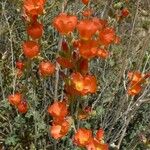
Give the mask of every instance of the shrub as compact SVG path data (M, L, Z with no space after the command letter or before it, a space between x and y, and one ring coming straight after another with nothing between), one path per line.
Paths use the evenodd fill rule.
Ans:
M73 150L86 149L91 150L104 149L119 149L123 150L130 149L144 150L149 148L149 122L150 82L149 78L150 74L150 46L149 42L150 38L149 30L150 17L148 12L149 6L149 1L122 1L74 0L54 0L50 1L40 0L18 0L1 0L1 18L0 33L1 37L0 66L0 84L1 88L0 123L1 131L0 139L1 149L11 150L34 149L41 150L52 149L57 150L66 149Z

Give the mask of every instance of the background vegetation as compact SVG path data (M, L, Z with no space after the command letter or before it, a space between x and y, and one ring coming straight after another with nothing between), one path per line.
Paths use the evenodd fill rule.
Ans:
M121 44L110 47L111 57L105 60L98 59L90 62L91 72L95 74L99 83L99 91L94 95L83 98L83 105L88 104L92 106L93 110L92 116L87 120L83 121L79 121L79 124L91 129L96 130L100 127L104 128L105 132L105 139L110 145L110 149L133 150L146 150L150 148L150 80L148 80L141 94L134 97L127 96L126 90L128 82L127 77L127 72L130 70L138 70L142 72L150 72L150 0L131 0L127 3L122 0L92 0L91 7L95 10L94 15L101 18L105 18L109 20L110 24L116 28L118 34L121 38ZM71 132L64 138L62 140L58 141L53 140L49 134L48 130L51 119L47 113L47 105L53 102L54 90L56 82L55 76L45 79L39 78L37 71L38 58L34 60L31 65L32 69L28 78L24 77L20 79L16 78L15 71L15 61L19 59L23 58L21 46L22 42L26 39L25 24L22 18L21 8L22 2L21 0L0 0L0 84L0 145L2 150L42 150L80 150L72 144ZM61 12L63 1L59 0L47 0L45 8L45 14L40 18L44 24L44 34L41 41L42 49L41 56L55 62L55 57L57 53L58 49L59 34L54 29L51 23L54 17ZM29 111L24 115L19 114L8 102L7 97L13 90L20 91L22 88L26 90L26 98L30 105ZM78 15L84 8L84 7L79 0L69 0L65 8L64 8L66 12L70 12ZM130 16L120 23L116 22L115 16L116 8L124 7L125 5L130 11ZM62 81L59 77L58 89L59 97L61 96L62 88Z

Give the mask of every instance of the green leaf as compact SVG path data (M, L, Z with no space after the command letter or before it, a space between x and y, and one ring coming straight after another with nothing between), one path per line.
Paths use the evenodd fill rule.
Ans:
M104 114L105 111L103 107L102 106L98 106L96 109L96 115L99 116L103 114Z
M11 135L7 137L5 141L5 144L8 145L13 145L13 146L17 144L19 140L17 136L15 135Z

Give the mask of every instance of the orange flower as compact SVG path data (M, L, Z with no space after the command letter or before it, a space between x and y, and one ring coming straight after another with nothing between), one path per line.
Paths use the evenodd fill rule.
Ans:
M128 72L128 77L130 81L128 89L127 93L128 91L128 94L133 96L139 94L142 90L142 86L141 85L146 79L147 78L149 77L149 74L142 74L141 72L137 71L133 72Z
M71 78L71 79L73 86L77 91L82 92L84 89L84 81L83 77L80 73L76 72L78 73L72 73Z
M107 50L103 49L98 49L97 54L97 56L103 59L105 59L109 56L109 52Z
M87 150L109 150L108 145L109 144L105 144L101 143L94 139L92 139L86 146Z
M27 15L31 17L37 16L42 14L44 9L45 0L24 0L23 7L24 10Z
M80 94L84 95L90 93L95 93L97 88L96 84L96 80L94 76L89 75L83 76L79 73L78 72L76 73L72 73L71 77L71 81L73 88L79 92Z
M93 40L88 40L90 41L82 41L80 42L79 51L80 54L83 58L88 59L95 57L97 53L98 44L97 41Z
M64 120L62 122L57 124L55 123L53 123L50 129L49 128L51 136L55 139L59 139L63 137L68 133L70 125L68 121Z
M73 32L73 31L75 28L77 24L77 17L72 15L68 15L65 13L61 13L54 19L53 23L54 27L61 33L59 34L66 35L70 33Z
M59 57L55 60L64 68L72 68L74 65L71 59L62 57Z
M43 25L39 23L36 21L37 22L33 22L27 29L28 36L29 34L32 38L33 39L38 39L42 36L43 32Z
M55 102L51 105L48 107L48 113L54 118L60 118L60 120L64 119L64 116L65 118L68 113L68 109L67 105L65 101L61 101L63 102Z
M85 129L86 128L82 128L78 129L74 136L74 139L73 140L75 144L79 146L84 147L89 143L92 138L92 134L91 130Z
M94 17L93 19L92 19L95 24L96 26L97 24L98 30L102 31L100 30L103 30L107 25L107 21L105 20Z
M24 63L21 61L17 61L16 64L16 68L20 69L18 70L23 70L24 68Z
M129 95L134 96L138 94L142 91L142 86L139 84L135 84L137 83L133 84L133 82L129 87L127 92L128 92Z
M17 109L18 107L18 112L22 113L26 113L28 108L27 103L26 101L22 101L18 104Z
M32 58L36 57L36 55L37 57L40 51L39 48L40 50L40 46L38 45L39 44L33 41L27 41L23 43L23 52L26 57L31 59Z
M99 33L100 42L103 43L101 44L108 46L106 45L112 44L115 40L116 37L115 32L113 28L108 27L104 29Z
M82 0L82 3L86 5L89 3L89 0Z
M87 20L82 20L78 23L77 27L79 34L82 39L87 40L91 39L94 34L95 34L99 27L97 23L94 22L96 21L85 19Z
M97 89L96 80L96 78L94 76L88 75L86 77L85 75L84 82L84 93L95 93Z
M129 80L131 80L133 82L137 82L137 83L141 82L144 77L144 74L143 74L138 71L134 71L136 72L128 72L128 76Z
M128 8L123 8L121 11L121 17L127 17L129 15L129 11Z
M19 93L14 93L16 94L12 94L8 96L8 99L9 103L15 106L19 106L17 105L21 102L22 98L22 95Z
M45 61L47 60L40 62L39 67L39 74L42 76L48 76L52 75L55 71L55 65L53 64L49 61Z
M97 132L96 134L96 138L98 141L102 141L102 140L104 136L104 131L101 127Z

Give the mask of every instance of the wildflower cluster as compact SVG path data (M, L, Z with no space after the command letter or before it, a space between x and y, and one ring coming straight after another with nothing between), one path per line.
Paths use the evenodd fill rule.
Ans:
M26 100L25 101L20 93L15 93L13 94L8 96L8 100L10 104L16 107L17 107L18 111L18 112L22 113L26 113L28 108Z
M23 2L23 6L24 16L27 26L26 30L28 35L30 36L30 39L29 39L23 43L22 47L23 49L23 53L26 57L30 59L34 58L39 55L40 51L40 46L38 42L39 38L41 38L41 37L43 33L43 24L39 22L38 17L38 16L42 14L44 9L45 0L35 1L37 0L32 1L28 0L24 0Z
M39 21L38 16L42 14L44 10L45 0L34 0L32 1L28 0L24 0L23 7L24 14L27 25L27 33L30 37L31 38L24 42L22 47L23 49L23 53L28 59L32 59L38 56L40 52L40 48L39 39L42 37L43 33L43 24L40 22ZM47 60L43 60L39 65L39 74L42 76L48 76L54 73L55 69L55 65L51 63L51 62Z
M70 126L70 124L67 118L68 112L68 107L66 102L65 100L60 102L55 102L51 105L48 108L48 112L53 118L52 127L51 125L50 130L51 136L55 139L59 139L66 135L68 133Z
M60 34L62 38L61 50L56 60L62 69L68 69L67 74L62 71L60 74L62 77L65 83L64 87L65 91L65 97L67 97L67 105L65 101L55 102L48 107L48 111L53 118L52 125L50 129L50 132L53 138L57 139L61 138L66 135L69 130L70 125L67 119L67 111L69 107L71 109L70 105L73 100L77 101L77 98L90 94L96 93L97 89L97 82L96 77L89 72L89 63L91 59L96 57L100 58L105 59L110 55L108 49L111 44L117 44L120 42L120 38L117 36L113 27L110 27L106 20L101 19L96 17L92 17L92 10L88 8L84 10L83 14L82 19L79 20L77 16L69 14L65 12L59 14L55 17L53 21L53 25ZM105 144L100 140L92 137L91 131L83 128L83 132L84 135L82 135L82 128L75 133L74 139L75 143L79 146L83 146L89 150L91 149L95 150L99 148L104 150L108 148L107 144ZM82 110L76 114L78 116L71 116L72 120L79 119L85 119L90 116L91 111L93 111L87 107ZM80 145L80 139L77 143L77 138L81 138L81 143L84 142ZM88 4L88 1L81 1L86 5ZM86 134L86 131L91 133ZM86 145L84 143L87 139ZM79 136L81 131L81 137Z
M90 0L82 0L82 2L85 6L86 9L82 12L82 16L78 20L78 16L64 12L62 12L56 16L53 20L53 26L59 33L61 37L61 49L58 54L56 58L56 63L58 63L60 68L59 69L49 60L41 59L38 65L38 75L42 78L48 77L54 74L55 70L57 69L64 82L63 93L62 99L58 100L54 98L54 102L48 106L48 112L52 119L51 125L49 129L50 133L53 138L57 140L62 138L67 135L72 126L75 132L73 137L73 141L75 145L85 148L88 150L108 150L108 144L105 144L104 139L104 130L100 128L96 133L94 137L90 129L76 127L75 123L79 119L81 120L89 118L92 111L92 108L89 106L84 106L80 105L74 109L72 105L78 103L83 96L87 96L91 94L95 94L98 88L96 76L90 73L89 65L92 59L96 58L103 59L107 59L110 55L109 49L110 45L115 44L119 44L120 40L116 33L114 28L110 26L106 20L100 18L94 17L93 12L88 6ZM22 47L23 53L26 59L22 60L18 60L16 63L17 75L20 79L24 73L27 76L30 70L30 63L40 55L41 48L40 43L40 38L42 37L44 30L44 25L40 21L39 16L43 14L44 10L45 0L23 0L23 8L24 18L26 26L26 31L28 36L27 40L23 42ZM135 72L129 72L128 77L130 81L127 92L130 95L134 96L141 92L142 88L142 84L144 83L146 78L150 77L150 74L143 74L137 71ZM10 104L17 107L19 113L26 113L28 109L28 105L26 99L25 101L21 93L17 92L8 96L8 100ZM128 16L129 12L127 8L123 8L119 17L120 20Z
M98 57L104 59L105 59L109 56L109 52L108 49L111 44L115 44L119 43L120 39L116 34L113 28L109 26L106 20L101 19L94 17L91 16L92 12L88 9L83 12L85 13L84 14L83 19L79 20L78 21L77 16L68 14L66 13L61 13L57 16L55 17L53 21L53 25L57 30L59 32L63 39L62 45L62 49L59 53L59 55L56 60L64 70L66 67L71 72L69 76L65 76L65 89L67 96L78 95L85 95L93 93L95 93L97 89L97 85L96 78L92 75L90 74L89 69L89 63L92 58Z
M87 149L88 150L108 150L108 145L104 143L103 138L104 137L104 133L103 129L100 128L97 132L94 138L92 135L92 134L91 130L84 128L79 128L75 134L74 136L74 140L73 138L75 144L81 147L83 147Z
M27 40L23 42L22 47L23 53L25 57L25 59L23 60L19 60L16 62L16 66L17 76L19 78L25 75L27 76L29 73L31 65L30 65L32 60L35 58L37 58L40 53L40 46L39 41L43 34L43 24L39 21L38 17L43 13L44 9L45 0L34 0L32 1L28 0L24 0L23 3L23 16L25 21L26 27L27 25L26 31L28 35L28 39ZM11 104L17 107L19 112L22 113L26 113L27 111L28 105L26 100L22 100L22 96L21 92L18 92L8 96L8 99ZM55 65L51 63L51 62L47 60L42 60L44 61L39 62L39 75L43 77L52 75L55 71Z

